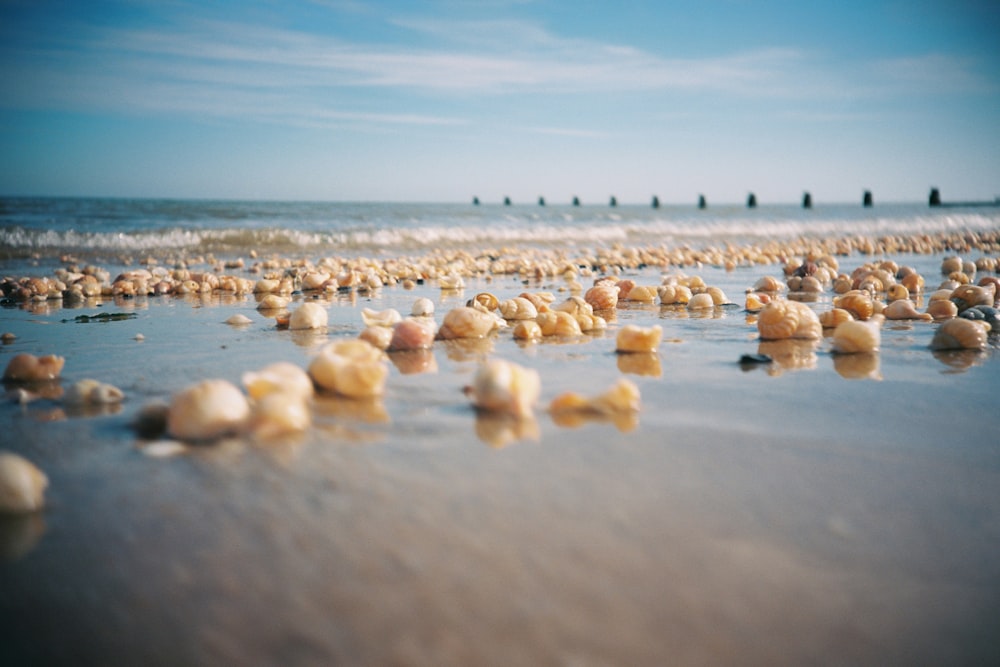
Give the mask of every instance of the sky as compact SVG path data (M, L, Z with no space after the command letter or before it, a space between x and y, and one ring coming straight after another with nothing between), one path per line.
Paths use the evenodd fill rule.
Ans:
M466 202L472 199L567 203L576 195L585 203L648 202L654 194L663 202L742 202L751 191L761 203L797 202L807 190L816 202L855 202L869 188L877 201L924 201L931 186L940 187L944 200L991 199L1000 195L1000 6L996 0L840 0L836 2L724 0L639 1L445 0L431 2L155 0L110 1L0 0L0 196L27 195L301 200Z

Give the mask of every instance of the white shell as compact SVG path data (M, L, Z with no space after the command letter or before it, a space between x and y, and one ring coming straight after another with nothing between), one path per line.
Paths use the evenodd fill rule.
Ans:
M294 396L301 399L307 399L313 397L314 389L312 381L308 374L300 367L290 362L275 362L258 371L250 371L243 373L242 382L251 398L259 400L273 393L280 393Z
M531 416L533 406L540 394L540 378L537 371L500 359L493 359L484 364L477 370L471 390L474 406L486 411L503 413L518 417Z
M237 387L228 381L219 379L209 379L187 388L175 394L171 400L167 416L167 430L170 435L178 439L199 441L215 439L241 430L249 416L250 410L247 399Z
M292 312L289 321L289 330L300 330L317 329L326 327L328 323L328 315L327 311L321 304L313 302L307 302L300 305L296 310Z
M109 384L102 383L93 379L83 379L70 386L66 391L63 397L63 402L69 405L103 405L119 403L124 399L124 393L119 389Z
M23 457L12 452L1 451L0 456L0 513L17 514L37 511L44 506L44 491L48 484L48 480L45 474L32 463Z

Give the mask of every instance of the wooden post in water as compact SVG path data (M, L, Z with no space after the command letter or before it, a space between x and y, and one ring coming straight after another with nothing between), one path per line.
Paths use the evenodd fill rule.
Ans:
M802 202L802 207L806 209L812 209L812 199L811 195L808 191L804 192Z
M757 204L757 200L755 195L752 191L748 196L747 201L747 208L756 208Z
M580 200L578 196L574 196L572 199L572 204L575 208L576 207L580 206Z
M538 205L544 207L546 203L543 195L538 198Z
M616 197L613 194L610 198L609 205L611 207L616 207L618 204Z
M929 197L929 207L936 207L941 206L941 199L939 189L935 187L931 189Z
M510 206L511 204L511 200L509 196L505 196L503 202L504 206Z
M480 201L478 197L479 196L474 196L472 202L474 206L478 206L480 205Z
M869 208L873 206L873 199L872 194L870 190L865 190L863 195L863 199L862 203L863 207Z
M699 194L698 198L698 202L697 205L699 209L705 209L707 206L707 202L705 197L703 194Z
M660 201L658 197L659 196L654 195L652 198L651 207L654 209L658 209L660 206Z

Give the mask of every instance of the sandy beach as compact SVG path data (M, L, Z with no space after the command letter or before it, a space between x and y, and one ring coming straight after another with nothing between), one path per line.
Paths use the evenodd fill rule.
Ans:
M877 354L833 355L829 340L761 342L753 315L743 309L744 292L764 275L781 276L781 266L626 268L618 277L655 286L668 274L696 275L725 291L733 305L697 312L670 306L619 303L604 332L566 339L514 340L508 328L478 341L436 341L430 351L392 353L385 395L360 401L322 393L312 404L313 424L304 433L265 443L241 436L178 449L139 436L131 425L140 409L207 377L240 383L242 373L282 360L305 368L324 343L360 334L362 308L408 310L419 296L433 300L437 319L482 291L506 300L528 290L568 296L556 277L471 276L459 292L443 291L433 282L372 292L296 293L292 305L315 300L329 312L323 331L288 331L257 311L254 295L161 296L65 304L10 305L0 311L0 328L17 336L0 350L2 364L19 352L65 356L61 385L89 377L114 384L127 396L121 406L84 410L50 399L0 405L4 446L34 461L51 480L43 513L0 518L0 661L11 664L354 664L358 665L987 664L1000 658L993 628L1000 605L1000 451L996 449L997 338L984 350L934 352L929 347L938 322L886 321ZM477 413L463 390L486 358L502 358L539 371L542 392L532 418L517 420ZM599 393L624 376L641 390L642 410L621 419L559 420L545 408L561 392ZM628 324L663 326L663 339L654 355L616 355L616 331ZM929 289L941 280L939 253L890 257L925 275ZM805 299L816 312L831 308L830 290ZM75 319L104 313L134 313L134 318L101 322ZM771 364L740 364L742 354L769 354ZM847 272L871 258L855 255L839 259ZM224 323L234 313L251 318L245 326Z

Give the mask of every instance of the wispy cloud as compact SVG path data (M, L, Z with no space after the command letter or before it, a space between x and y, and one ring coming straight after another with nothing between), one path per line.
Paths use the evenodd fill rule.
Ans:
M395 17L391 23L415 36L411 44L374 44L303 31L230 21L181 19L162 29L90 28L64 32L58 40L24 50L0 66L7 106L40 104L247 117L298 124L351 123L441 125L466 123L467 119L448 113L422 113L404 101L416 93L423 104L476 96L644 93L678 96L695 93L758 98L840 98L864 93L864 86L850 85L815 55L795 48L767 48L700 58L668 58L626 45L562 37L534 22L508 20L468 21L421 17ZM940 55L877 62L871 90L885 80L900 88L966 90L984 86L969 61ZM353 3L332 1L340 10L356 8ZM389 109L381 105L386 95L393 99ZM427 37L433 37L434 48L426 47Z

